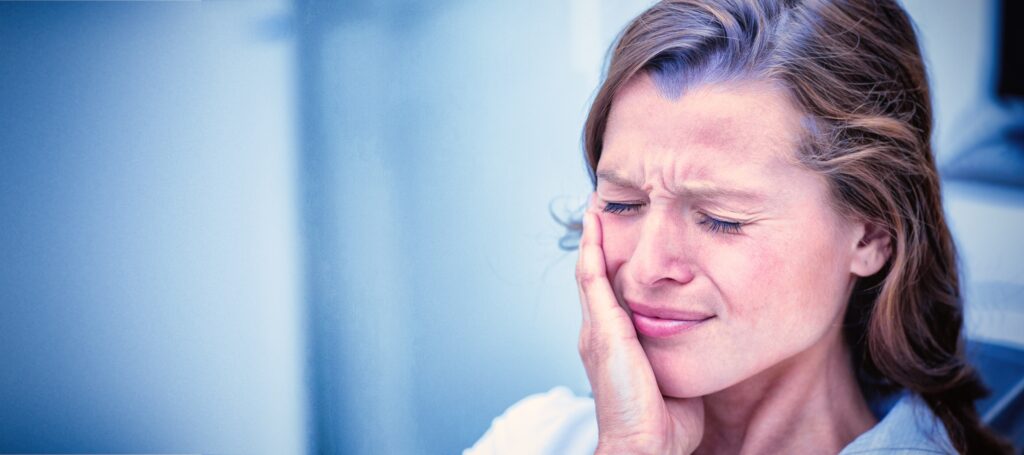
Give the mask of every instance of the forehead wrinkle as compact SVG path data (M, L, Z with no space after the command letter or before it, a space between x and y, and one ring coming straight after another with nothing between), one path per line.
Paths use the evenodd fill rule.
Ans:
M788 136L781 136L776 132L759 134L760 128L753 128L746 123L729 116L708 119L704 118L689 127L689 131L685 133L683 142L676 144L677 149L686 149L690 155L707 154L714 155L714 167L697 170L674 169L674 176L682 180L688 180L687 172L700 179L712 180L708 175L709 169L726 170L732 174L743 175L745 171L757 169L763 172L785 171L794 165L796 154L793 149L797 146ZM677 160L678 165L684 166L688 165L688 159ZM765 150L769 153L758 153Z
M667 191L676 196L704 200L730 199L754 202L763 202L766 198L757 192L742 189L719 186L707 181L695 181L686 183L667 185L662 178L662 185ZM628 188L650 190L651 184L643 185L614 170L599 170L597 176L599 181L603 180L616 185Z
M605 181L623 187L635 189L643 189L641 183L632 179L620 172L614 169L612 170L599 170L596 174L598 181Z
M615 155L616 159L612 162L605 158L606 169L612 170L632 163L636 153L644 157L639 160L640 168L629 167L630 175L609 172L620 179L598 178L609 183L650 192L652 186L659 185L667 192L687 196L771 202L781 196L774 187L780 184L779 177L789 175L800 167L792 164L799 135L801 128L798 111L791 111L765 98L766 93L787 93L765 83L745 83L697 86L679 99L667 100L656 88L652 96L642 93L650 80L633 80L630 87L618 95L630 102L614 103L608 121L605 155ZM753 180L763 183L763 188L753 187ZM731 186L735 188L715 188L715 185ZM718 181L716 175L727 180Z
M681 141L676 144L676 148L688 150L689 155L707 154L714 155L713 161L723 168L746 167L752 164L771 165L776 155L785 150L785 141L778 138L776 132L762 133L769 126L756 123L752 124L748 119L739 119L731 115L723 115L711 117L694 116L678 137ZM767 154L757 152L761 150L771 151Z

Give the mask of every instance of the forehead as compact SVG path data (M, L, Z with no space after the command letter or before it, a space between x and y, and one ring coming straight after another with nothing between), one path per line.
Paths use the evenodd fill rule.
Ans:
M665 96L647 74L639 74L627 83L614 98L606 127L604 142L599 168L619 170L641 180L646 176L634 174L671 165L675 178L699 180L710 179L731 180L729 176L742 179L771 176L796 170L794 158L800 135L800 113L794 108L780 88L767 82L748 82L699 86L674 99Z

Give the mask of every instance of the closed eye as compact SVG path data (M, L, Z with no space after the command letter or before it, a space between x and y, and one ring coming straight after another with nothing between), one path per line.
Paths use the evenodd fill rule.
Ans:
M715 234L721 233L728 234L739 234L743 225L741 222L734 222L722 220L706 215L702 215L703 219L698 224L703 225L708 232ZM602 211L608 213L619 215L630 213L638 213L647 203L635 203L607 202Z
M608 202L603 209L604 213L620 214L632 212L637 213L647 203L630 203Z
M739 234L741 230L742 223L736 222L732 222L721 220L705 215L704 214L704 219L698 223L704 226L709 232L714 233Z

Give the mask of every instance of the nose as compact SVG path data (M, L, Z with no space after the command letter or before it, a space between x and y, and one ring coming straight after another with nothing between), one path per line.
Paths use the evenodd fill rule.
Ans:
M667 284L687 284L694 279L692 256L695 238L691 238L694 234L692 228L688 226L683 215L668 208L656 208L652 207L641 222L639 238L629 262L630 276L637 284L652 286Z

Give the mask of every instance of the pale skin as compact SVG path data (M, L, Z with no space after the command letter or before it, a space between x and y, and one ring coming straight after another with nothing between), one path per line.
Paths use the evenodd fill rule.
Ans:
M645 73L635 77L616 94L607 124L596 189L585 215L577 272L583 317L578 347L594 393L599 431L598 453L741 453L836 453L877 422L858 389L841 329L847 301L857 278L875 274L892 254L888 238L878 226L839 215L830 203L826 179L794 162L802 118L780 88L763 81L695 86L674 99L665 96ZM637 331L633 317L636 306L704 315L699 323L671 336L649 336Z

